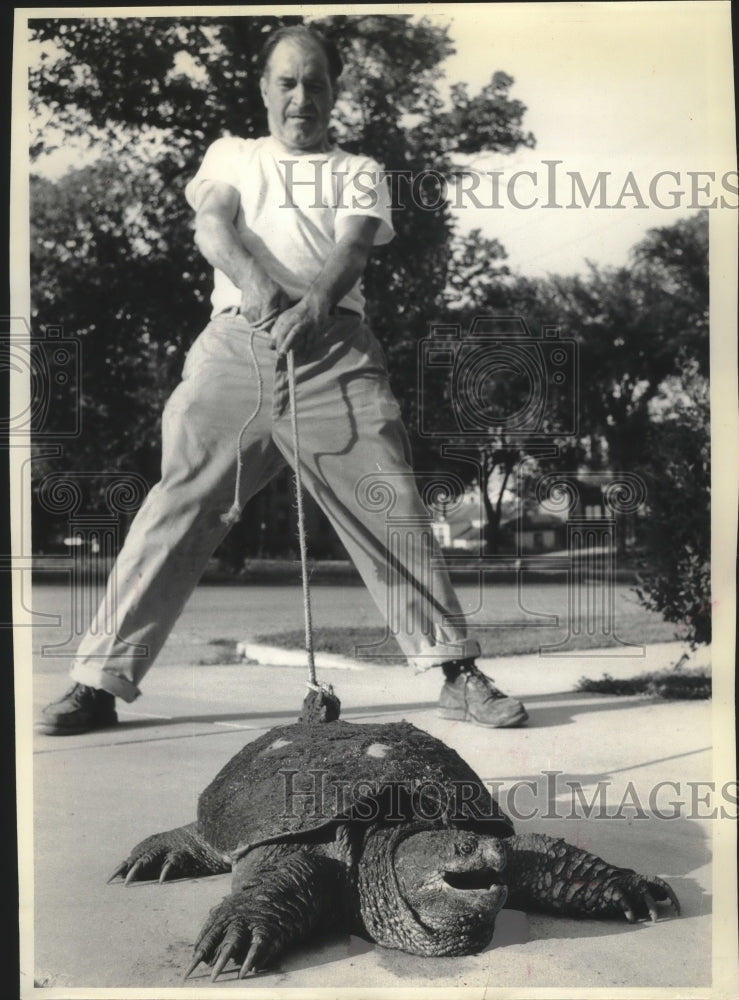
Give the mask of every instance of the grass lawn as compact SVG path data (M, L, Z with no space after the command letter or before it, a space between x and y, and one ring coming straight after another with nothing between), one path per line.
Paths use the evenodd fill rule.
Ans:
M568 637L568 624L564 623L558 627L533 627L529 624L509 624L504 626L475 629L473 634L479 639L483 656L526 654L539 652L540 647L566 642L566 649L577 650L618 645L615 636L605 637L601 631L591 635L576 619L571 625L572 634ZM601 679L582 678L577 689L586 692L622 695L644 695L672 699L702 699L711 697L711 677L707 670L681 670L679 666L668 671L642 674L628 681L616 680L606 674ZM314 649L318 651L353 657L364 662L406 663L393 636L384 643L385 629L380 626L340 626L314 628ZM633 643L644 644L673 641L679 637L674 626L632 601L621 601L618 606L616 635ZM282 648L304 648L304 629L292 629L285 631L256 636L254 641ZM372 651L356 647L381 644L381 658Z
M480 643L483 656L499 656L536 653L540 648L566 642L563 650L598 648L619 645L618 639L601 631L589 634L580 618L575 617L572 623L572 634L568 637L568 622L563 614L559 626L535 626L529 623L516 623L472 629L472 633ZM393 636L381 646L382 657L357 647L380 644L385 636L385 627L379 626L342 626L314 628L314 647L316 651L338 654L371 662L376 660L385 664L406 662ZM643 644L674 641L678 636L675 625L663 621L660 616L643 608L632 600L620 600L617 605L615 633L619 638L630 643ZM254 637L255 642L286 648L304 648L304 632L301 627L284 631L264 633Z

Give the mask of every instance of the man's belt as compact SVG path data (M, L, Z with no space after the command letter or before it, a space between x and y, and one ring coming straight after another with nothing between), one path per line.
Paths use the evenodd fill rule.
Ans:
M329 312L329 316L346 316L361 319L361 315L358 311L342 306L337 306ZM233 305L222 310L218 315L230 315L234 316L239 315L241 311L239 305Z

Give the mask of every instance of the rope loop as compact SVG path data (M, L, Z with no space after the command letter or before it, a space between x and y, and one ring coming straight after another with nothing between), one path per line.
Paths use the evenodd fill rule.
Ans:
M305 628L305 647L308 657L308 687L316 691L327 691L326 685L317 685L315 663L311 604L307 560L307 549L301 473L295 382L295 366L293 350L287 352L287 369L294 456L294 469L303 596ZM242 444L244 435L261 410L263 399L263 381L254 347L254 334L269 327L276 317L276 313L268 316L255 325L250 325L248 346L257 381L257 401L254 409L242 426L237 441L237 464L233 503L229 509L221 515L221 522L230 527L236 524L241 516L242 508L240 497L243 467Z
M237 464L233 503L227 512L221 514L221 521L230 528L237 523L242 513L242 506L240 500L241 483L243 469L242 442L246 432L261 410L263 399L263 382L261 372L254 348L254 338L257 331L263 324L250 327L248 345L250 357L255 373L257 385L257 401L253 411L241 427L237 441Z

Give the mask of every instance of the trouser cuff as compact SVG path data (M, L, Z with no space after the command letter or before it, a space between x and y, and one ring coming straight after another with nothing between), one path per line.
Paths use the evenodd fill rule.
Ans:
M109 672L91 664L75 664L70 673L71 678L76 682L105 691L126 702L131 703L139 697L141 692L133 683L123 676Z
M473 659L480 656L481 650L478 640L467 638L456 641L447 641L443 643L439 643L429 648L428 652L409 657L409 661L417 673L454 661Z

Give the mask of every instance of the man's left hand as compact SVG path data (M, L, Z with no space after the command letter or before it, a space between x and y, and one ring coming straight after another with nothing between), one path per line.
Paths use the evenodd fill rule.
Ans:
M271 330L272 343L279 354L285 355L291 348L304 352L315 345L328 320L330 308L329 303L309 291L301 300L278 317Z

